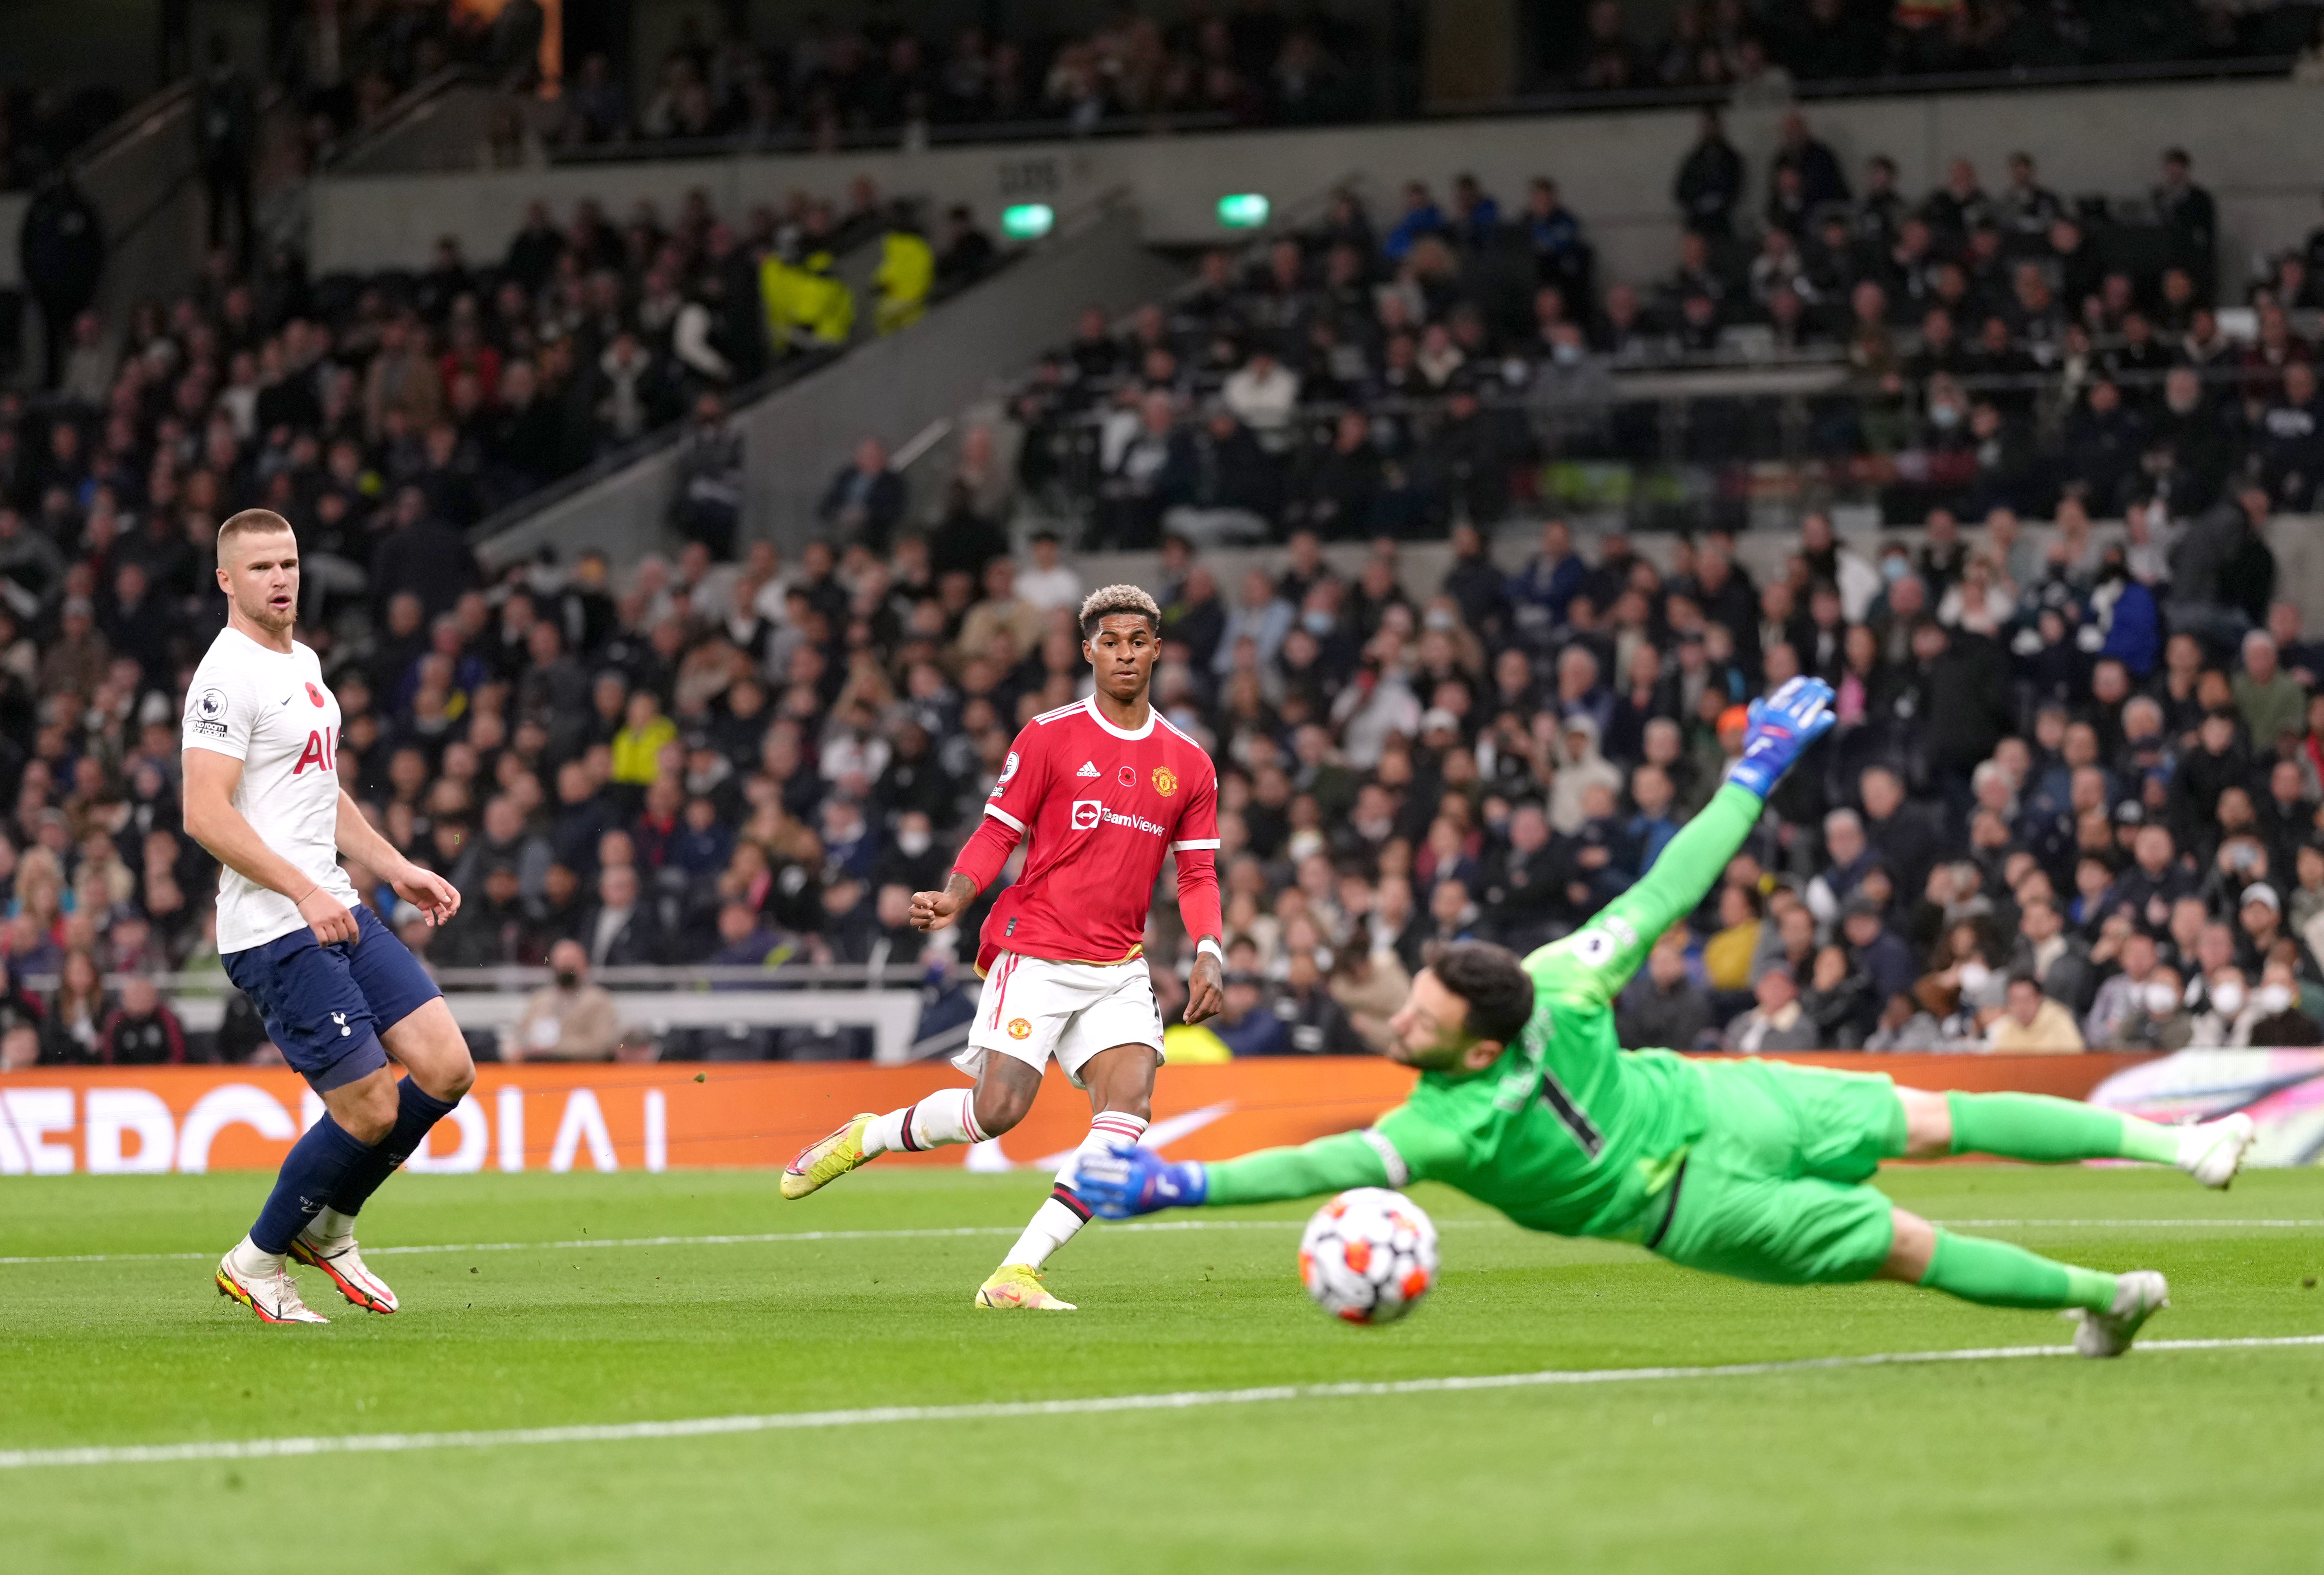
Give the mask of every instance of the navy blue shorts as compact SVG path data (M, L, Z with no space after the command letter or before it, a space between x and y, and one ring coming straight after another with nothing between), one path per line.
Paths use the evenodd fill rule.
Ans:
M355 1082L387 1064L380 1035L442 992L407 947L366 906L352 908L359 930L358 943L320 945L309 926L221 958L230 980L254 1004L272 1043L318 1094Z

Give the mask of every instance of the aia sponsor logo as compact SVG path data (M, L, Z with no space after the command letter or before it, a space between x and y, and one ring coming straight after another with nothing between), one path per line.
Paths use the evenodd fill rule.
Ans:
M336 767L337 728L327 727L310 732L301 753L293 769L294 777L300 776L311 767L326 772L335 772Z

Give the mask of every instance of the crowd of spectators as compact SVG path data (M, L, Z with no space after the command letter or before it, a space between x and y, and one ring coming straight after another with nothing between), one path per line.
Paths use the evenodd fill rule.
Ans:
M1250 987L1217 1033L1238 1055L1378 1040L1381 1015L1431 942L1479 935L1524 949L1571 930L1651 866L1734 759L1749 699L1804 671L1834 684L1840 728L1790 780L1692 921L1674 928L1618 1004L1624 1043L1744 1051L1842 1047L2034 1053L2313 1043L2324 1035L2323 925L2324 656L2288 603L2241 610L2185 594L2217 531L2264 558L2248 522L2219 516L2146 554L2093 541L2074 520L2035 548L2002 516L1974 543L1941 515L1917 553L1892 542L1876 566L1837 540L1819 515L1761 585L1715 531L1651 564L1617 534L1586 558L1557 520L1518 575L1504 575L1465 526L1437 594L1407 594L1394 542L1379 542L1351 581L1330 574L1311 533L1294 537L1285 566L1226 591L1176 542L1165 619L1180 662L1162 681L1174 714L1214 740L1221 764L1231 976ZM2029 590L1978 603L1960 591L2019 556ZM2153 606L2183 614L2158 645Z
M1790 780L1701 911L1665 941L1619 1008L1628 1044L2052 1049L2314 1041L2324 855L2315 825L2324 755L2323 653L2264 586L2273 564L2258 523L2234 500L2195 525L2102 544L2071 514L2038 546L1997 514L1969 540L1946 515L1867 560L1815 516L1761 584L1717 530L1649 559L1611 534L1585 557L1559 520L1515 574L1464 524L1439 585L1413 585L1397 542L1378 541L1351 575L1333 572L1313 530L1229 587L1176 536L1155 580L1168 642L1155 696L1220 761L1228 1010L1188 1051L1251 1055L1373 1045L1429 942L1478 935L1526 948L1572 928L1649 867L1722 776L1751 697L1803 670L1834 683L1841 727ZM369 639L309 626L346 716L337 769L395 845L450 873L467 898L458 920L435 932L360 869L357 889L437 968L554 963L560 981L535 1011L575 1046L604 1040L590 970L655 962L885 964L926 978L934 1027L968 1013L973 987L955 935L932 947L906 922L909 892L936 887L1023 720L1088 690L1072 612L1084 585L1053 539L965 562L907 528L885 552L812 543L788 561L762 541L724 565L699 543L616 578L600 557L479 576L455 538L426 544L431 574L394 591ZM20 1062L187 1053L159 1001L107 976L217 966L207 908L213 866L178 830L176 721L188 673L222 617L192 541L84 531L65 552L14 513L0 515L0 719L8 1018ZM852 1035L798 1029L674 1041L667 1053L807 1057L861 1053ZM1148 945L1167 1007L1184 953L1166 876ZM2260 576L2255 619L2208 587L2222 552ZM243 1008L209 1054L269 1055ZM16 576L36 557L62 565L58 595L43 602Z
M2316 33L2311 11L2302 6L2250 6L2229 0L2169 0L2129 7L2072 0L2035 5L2008 0L1685 0L1656 10L1663 22L1659 38L1637 26L1620 0L1595 0L1574 17L1571 35L1549 39L1548 85L1582 93L1728 90L1787 97L1791 83L2000 72L2010 73L2292 55Z
M92 309L71 319L54 389L37 401L0 395L0 511L17 611L52 613L63 595L109 594L118 563L141 561L150 583L184 591L219 520L243 507L268 506L292 521L308 548L309 616L321 616L331 598L367 600L381 613L397 589L420 587L434 612L450 593L424 556L390 546L398 533L454 534L586 465L683 419L688 423L676 524L728 554L739 517L742 452L724 414L724 397L788 355L844 348L854 329L853 295L835 272L835 255L872 243L919 266L882 268L870 316L881 332L906 327L932 299L974 281L996 255L964 210L949 215L936 251L909 215L859 180L844 207L801 197L729 224L695 190L667 212L646 201L616 221L586 199L561 224L535 203L500 261L475 264L447 237L426 269L309 279L295 252L279 248L248 273L236 272L228 248L215 249L199 289L171 303L139 305L116 336ZM80 557L98 579L68 593L67 569ZM830 309L795 310L807 289Z
M2218 279L2218 207L2181 149L2168 149L2135 223L2070 207L2020 152L1995 189L1962 158L1932 192L1903 190L1893 161L1874 155L1853 180L1802 114L1787 114L1766 175L1765 212L1745 212L1746 163L1709 109L1671 191L1685 224L1670 272L1657 279L1602 279L1587 225L1546 176L1503 195L1463 173L1444 189L1414 180L1386 223L1343 190L1320 225L1250 253L1210 252L1192 286L1116 322L1095 311L1019 384L1011 413L1023 436L1018 474L1038 512L1090 522L1093 545L1151 546L1163 529L1277 540L1302 526L1337 539L1435 534L1462 518L1488 525L1531 502L1560 507L1566 460L1604 460L1709 476L1685 506L1738 520L1777 460L1803 492L1877 505L1890 522L1916 522L1933 506L1976 517L1999 507L2045 516L2067 500L2105 518L2144 505L2183 520L2252 480L2282 509L2308 509L2324 474L2324 422L2305 325L2324 299L2324 228L2232 290ZM1807 395L1624 393L1628 372L1787 364L1829 367L1831 384ZM1673 490L1640 484L1628 493L1642 511Z
M1088 31L1001 31L973 23L939 36L891 12L848 21L814 14L782 38L761 38L738 17L714 30L687 14L677 44L634 73L606 50L578 45L543 148L521 149L527 134L512 115L500 156L698 139L806 140L828 147L862 134L1058 122L1075 134L1174 117L1197 124L1291 126L1416 114L1417 70L1380 67L1423 44L1416 21L1389 8L1371 15L1255 0L1232 6L1192 5L1157 15L1122 5ZM1531 22L1533 66L1518 69L1513 87L1583 93L1715 92L1787 97L1793 84L1945 73L2039 70L2287 55L2310 42L2309 8L2180 0L2129 7L2010 0L1684 0L1660 9L1660 37L1642 32L1618 0L1547 10ZM447 65L463 65L522 92L537 87L546 14L537 0L511 0L489 20L454 0L410 0L396 5L319 5L286 13L270 44L273 68L326 143L374 121L399 92Z
M550 152L695 140L779 143L800 138L827 147L861 134L1053 122L1082 134L1112 122L1148 124L1161 115L1236 124L1314 124L1368 117L1374 110L1371 32L1320 10L1297 15L1265 2L1220 13L1196 9L1167 23L1124 7L1090 32L1001 32L974 23L941 36L916 29L892 10L847 21L813 13L784 38L761 39L733 7L724 24L706 31L699 16L685 14L676 46L634 74L621 59L627 48L574 44L545 134L513 106L494 131L488 156L499 161L539 160ZM308 117L310 143L322 147L375 123L398 94L447 66L459 66L523 95L539 87L545 12L537 0L509 0L488 22L455 0L410 0L393 5L313 5L274 32L270 70Z
M737 28L712 40L692 27L665 57L641 102L631 99L603 55L582 60L572 106L551 139L567 146L684 139L806 136L817 145L835 145L852 134L1054 122L1082 134L1120 120L1143 124L1160 115L1243 125L1323 124L1368 117L1373 107L1368 31L1318 11L1292 17L1274 5L1254 3L1223 14L1197 8L1168 22L1124 6L1090 32L1010 36L973 23L939 40L892 18L853 23L813 20L784 41L762 44Z

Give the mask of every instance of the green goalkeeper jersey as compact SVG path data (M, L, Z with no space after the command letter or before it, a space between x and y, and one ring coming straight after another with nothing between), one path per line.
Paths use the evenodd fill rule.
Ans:
M1663 1193L1704 1124L1704 1097L1695 1068L1670 1051L1620 1052L1610 1004L1664 930L1699 904L1759 815L1762 802L1747 789L1729 785L1672 840L1650 872L1573 935L1534 952L1524 962L1536 985L1536 1008L1524 1031L1489 1069L1475 1073L1424 1073L1409 1098L1369 1129L1207 1165L1207 1204L1224 1205L1302 1197L1367 1185L1401 1186L1413 1180L1438 1180L1496 1208L1524 1227L1566 1235L1635 1235L1650 1225L1648 1205Z

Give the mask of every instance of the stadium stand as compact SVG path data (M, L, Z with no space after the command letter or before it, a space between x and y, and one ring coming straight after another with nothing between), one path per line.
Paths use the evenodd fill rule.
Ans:
M683 144L802 145L828 150L899 135L933 141L1333 124L1420 114L1418 15L1385 7L1302 8L1262 3L1159 17L1120 8L1092 30L995 32L989 23L919 30L891 15L859 23L818 14L779 39L754 34L734 15L722 30L684 16L676 42L645 69L626 73L601 49L581 54L555 113L528 116L513 101L493 132L494 161L664 154ZM1968 78L2216 70L2222 63L2280 72L2315 34L2305 8L2171 4L2133 9L1991 4L1894 6L1878 0L1784 0L1761 6L1690 0L1629 12L1617 0L1540 10L1517 45L1513 85L1526 101L1679 101ZM538 86L542 11L530 3L505 5L488 25L446 0L386 9L350 32L332 69L318 73L313 39L292 28L274 45L282 77L317 122L316 140L335 142L378 123L399 94L449 68L522 93Z
M913 467L872 441L825 490L822 539L782 551L743 521L727 405L786 340L844 339L816 255L877 256L882 296L855 324L891 329L987 267L991 247L964 214L916 252L875 191L722 225L698 193L670 214L536 211L500 262L309 281L287 251L134 316L118 361L92 331L63 367L61 399L0 397L0 877L9 890L0 1064L271 1055L218 973L203 909L213 870L177 825L175 723L186 675L223 614L202 568L217 520L246 503L277 507L301 528L316 644L347 714L341 768L393 842L453 873L470 906L440 935L357 881L433 967L549 989L504 1014L603 1018L595 990L682 964L704 983L910 981L925 1051L967 1014L965 958L904 922L908 893L937 884L1022 720L1084 689L1071 612L1085 585L1132 576L1156 590L1174 649L1157 692L1221 760L1230 1009L1189 1054L1309 1052L1372 1043L1428 943L1472 934L1529 946L1569 930L1643 870L1717 779L1751 697L1803 670L1839 689L1842 732L1623 1002L1628 1043L1883 1048L2314 1043L2320 1031L2324 657L2276 585L2287 520L2315 506L2317 239L2234 280L2191 162L2165 151L2145 203L2070 207L2041 183L2038 147L1999 180L1960 161L1924 193L1878 158L1851 171L1816 137L1812 109L1787 123L1757 210L1715 113L1671 180L1688 227L1661 277L1618 277L1550 180L1503 193L1451 170L1372 214L1356 190L1249 253L1205 253L1186 289L1115 320L1102 310ZM542 556L487 573L461 528L656 428L678 436L675 554ZM714 991L659 1036L659 1054L807 1058L868 1054L871 1034L843 1020L722 1024ZM672 102L807 59L862 59L865 105L902 106L896 71L952 80L967 44L915 60L901 34L872 51L825 39L665 82ZM1996 45L1858 29L1848 56L1770 25L1799 75L1946 69ZM1584 86L1704 88L1711 48L1619 49L1619 7L1596 6ZM2252 45L2179 31L2091 58L2164 60ZM1142 24L1056 50L1088 64L1151 51ZM1167 1011L1180 947L1165 902L1149 942ZM1716 35L1729 9L1680 6L1672 31ZM599 1023L582 1041L612 1055L654 1053ZM544 982L560 942L581 949L573 984Z
M2180 513L2200 513L2248 469L2281 507L2304 511L2314 495L2314 377L2300 364L2319 299L2307 247L2274 257L2237 300L2218 301L2216 207L2178 149L2164 152L2149 204L2136 217L2069 211L2023 153L1997 196L1959 159L1936 191L1908 198L1886 158L1872 157L1855 189L1799 112L1785 117L1766 219L1743 239L1730 213L1691 193L1706 149L1731 152L1708 111L1702 141L1673 180L1674 198L1693 218L1661 278L1600 281L1587 227L1545 176L1508 207L1470 177L1406 186L1392 226L1377 234L1354 193L1342 193L1325 224L1275 244L1255 267L1213 251L1195 288L1117 327L1093 319L1012 391L1012 413L1024 433L1022 478L1043 511L1092 522L1092 544L1150 548L1167 516L1199 530L1314 529L1330 539L1442 531L1455 517L1489 525L1527 502L1570 509L1626 497L1636 523L1655 523L1659 496L1680 522L1709 513L1741 527L1755 505L1817 496L1874 506L1890 521L1918 520L1937 507L1976 520L2000 509L2046 518L2062 501L2108 518L2166 493Z

